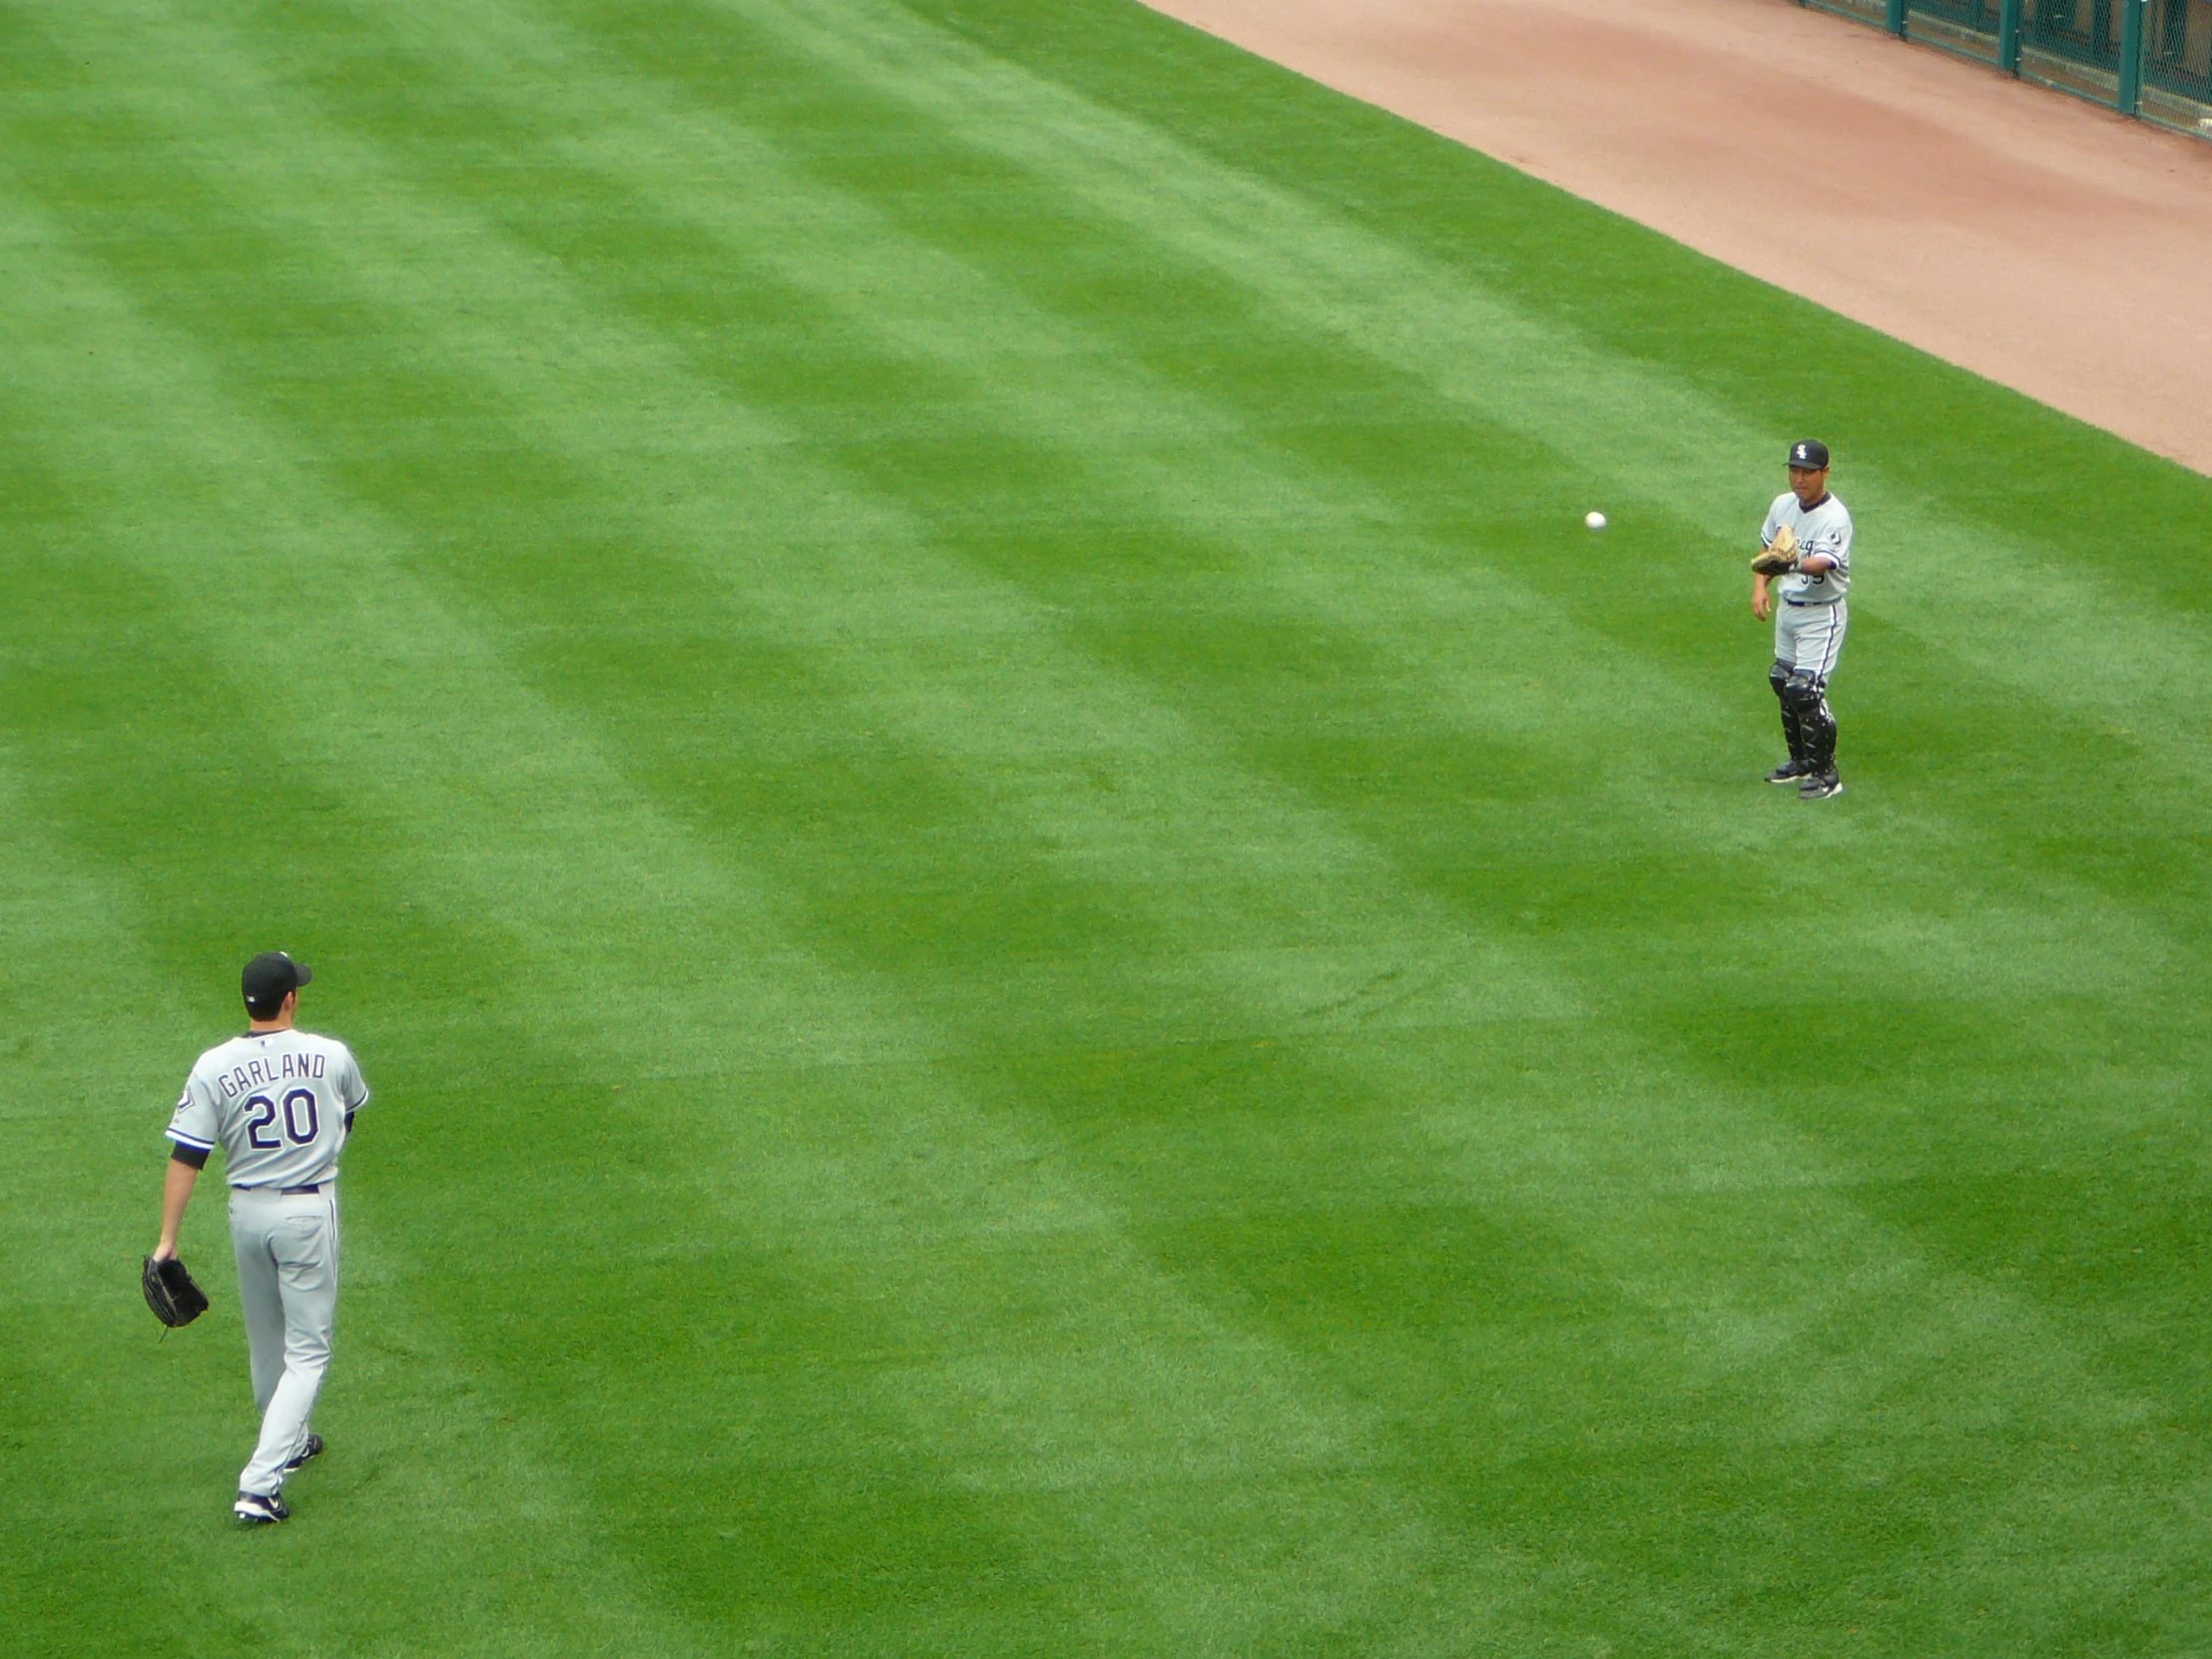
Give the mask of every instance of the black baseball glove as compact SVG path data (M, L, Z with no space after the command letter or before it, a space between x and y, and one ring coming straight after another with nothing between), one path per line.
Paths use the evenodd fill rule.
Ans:
M145 1259L142 1274L142 1290L149 1307L164 1326L172 1328L188 1325L209 1309L210 1302L177 1257L158 1260L150 1256Z

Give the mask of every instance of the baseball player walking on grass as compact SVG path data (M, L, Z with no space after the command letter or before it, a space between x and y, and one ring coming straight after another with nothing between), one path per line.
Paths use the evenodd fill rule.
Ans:
M1801 800L1824 800L1842 793L1843 785L1835 761L1838 731L1825 695L1847 631L1852 521L1844 504L1827 490L1830 456L1825 443L1807 439L1792 446L1788 463L1790 489L1774 500L1761 531L1762 552L1751 562L1754 578L1751 606L1757 620L1775 622L1775 657L1769 679L1778 698L1790 759L1767 776L1770 784L1798 784Z
M213 1148L221 1145L230 1194L230 1220L261 1429L258 1445L240 1477L235 1513L245 1523L271 1523L289 1518L280 1490L286 1475L322 1451L322 1439L308 1427L330 1351L338 1278L337 1158L357 1112L370 1094L346 1045L293 1028L299 988L310 982L310 971L279 951L255 956L241 977L250 1030L204 1053L192 1071L167 1133L174 1146L165 1186L160 1242L146 1269L148 1299L167 1323L185 1323L200 1311L188 1299L180 1318L164 1310L156 1281L192 1283L176 1260L179 1231L197 1179Z

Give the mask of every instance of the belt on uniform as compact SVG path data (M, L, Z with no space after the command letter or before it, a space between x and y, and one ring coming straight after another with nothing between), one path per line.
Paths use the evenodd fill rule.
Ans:
M1792 599L1785 599L1783 603L1792 608L1828 608L1840 602L1836 600L1811 601Z
M318 1194L327 1183L313 1183L274 1189L281 1196L306 1195ZM240 1191L266 1191L273 1190L265 1186L259 1187L242 1186L233 1190Z

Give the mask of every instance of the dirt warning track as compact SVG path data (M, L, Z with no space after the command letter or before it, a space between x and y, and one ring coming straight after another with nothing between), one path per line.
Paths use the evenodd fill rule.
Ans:
M1161 11L1484 152L1761 277L2200 470L2212 473L2212 143L2164 132L1784 0L1150 0Z

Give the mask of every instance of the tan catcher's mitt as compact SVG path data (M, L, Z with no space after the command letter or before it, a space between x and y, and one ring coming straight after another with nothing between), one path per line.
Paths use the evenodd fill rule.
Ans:
M1751 562L1751 569L1760 575L1774 576L1793 571L1799 567L1802 555L1790 526L1780 526L1771 541Z

